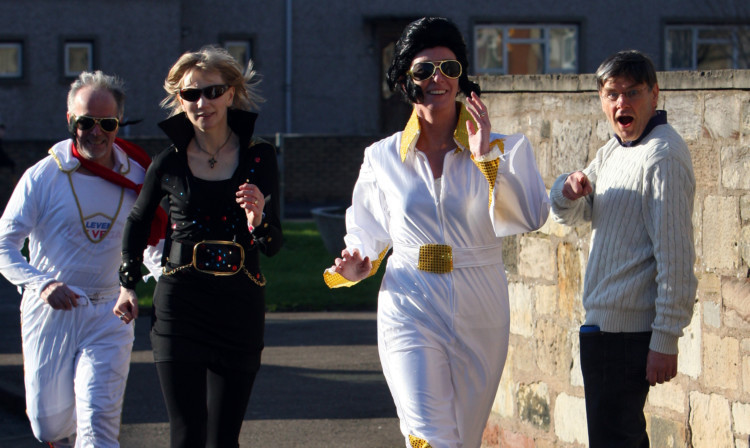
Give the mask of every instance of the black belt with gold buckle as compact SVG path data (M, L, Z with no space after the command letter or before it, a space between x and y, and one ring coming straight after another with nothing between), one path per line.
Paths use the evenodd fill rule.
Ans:
M245 258L244 249L239 243L221 240L205 240L194 244L174 241L173 240L168 261L173 265L179 266L178 269L184 266L191 266L198 271L217 276L227 276L236 274L242 270Z
M169 270L164 266L162 270L164 276L170 276L180 271L191 267L200 272L216 276L230 276L243 271L252 282L261 287L266 286L266 279L260 272L253 274L244 266L245 255L243 246L233 241L215 240L205 240L198 243L185 243L173 241L167 261L175 267Z

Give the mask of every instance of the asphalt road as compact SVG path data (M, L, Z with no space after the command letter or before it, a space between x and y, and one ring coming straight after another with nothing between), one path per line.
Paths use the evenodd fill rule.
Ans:
M377 354L375 313L272 313L267 315L265 350L239 440L242 447L293 447L324 448L354 446L361 448L396 448L405 446L400 434L394 405L382 374ZM154 365L148 335L149 317L140 317L136 323L136 336L122 418L121 444L123 448L168 447L168 421ZM0 288L0 448L39 448L45 446L33 438L23 411L22 362L17 294L4 280Z

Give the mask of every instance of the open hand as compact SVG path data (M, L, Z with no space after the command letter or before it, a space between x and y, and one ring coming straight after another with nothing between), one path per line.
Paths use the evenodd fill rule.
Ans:
M360 281L368 277L373 266L368 257L362 257L359 251L355 249L350 253L345 249L343 249L341 258L335 258L334 265L329 268L330 272L338 273L348 280L354 282Z
M466 120L466 126L469 136L469 145L472 154L476 157L486 154L490 151L489 145L490 141L491 123L488 115L487 108L476 93L473 91L466 101L466 109L476 122L476 126L471 120Z

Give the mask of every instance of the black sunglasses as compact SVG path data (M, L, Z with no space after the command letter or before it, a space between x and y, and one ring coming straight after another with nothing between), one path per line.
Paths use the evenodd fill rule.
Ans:
M452 79L458 78L462 73L462 67L460 62L456 60L444 60L440 61L427 61L415 63L407 73L414 81L423 81L433 76L438 68L439 68L443 75Z
M82 116L75 118L76 128L82 131L86 131L92 129L97 123L104 132L114 132L119 126L119 120L113 117L101 118L96 118L88 116Z
M216 99L221 96L229 89L229 85L213 85L202 88L195 88L181 89L179 92L180 97L184 100L190 102L195 102L199 100L202 94L208 100Z

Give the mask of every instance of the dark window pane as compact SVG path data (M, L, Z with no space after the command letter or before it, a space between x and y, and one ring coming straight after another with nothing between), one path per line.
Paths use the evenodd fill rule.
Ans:
M692 31L688 29L678 29L676 30L669 30L667 36L667 53L666 57L667 63L667 69L675 70L682 69L693 69L692 54Z
M384 47L383 48L381 54L381 73L387 73L391 63L395 49L395 42L391 42ZM381 89L382 99L390 99L393 95L397 93L396 91L392 91L388 85L387 78L385 75L382 79Z
M730 41L732 33L730 29L726 28L702 28L698 30L698 36L699 40L705 39L720 40Z
M750 28L742 28L738 30L737 36L738 48L738 52L737 69L750 69Z
M732 67L732 46L728 44L699 44L697 47L697 69L702 70L731 69Z

